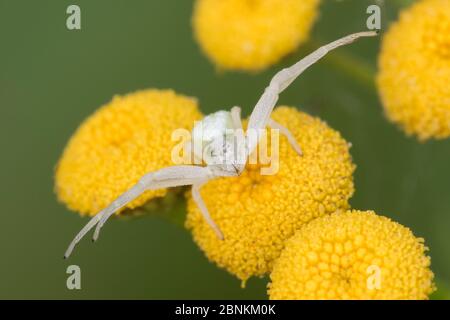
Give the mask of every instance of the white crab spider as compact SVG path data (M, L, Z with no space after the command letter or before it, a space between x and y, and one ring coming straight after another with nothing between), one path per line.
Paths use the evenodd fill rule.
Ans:
M233 107L230 112L220 111L207 116L199 123L203 127L202 136L198 138L198 124L193 128L193 138L207 143L212 161L205 161L207 166L185 165L178 165L167 167L145 175L131 188L92 218L86 225L75 237L66 250L64 257L69 257L77 243L96 225L93 237L94 242L98 237L100 230L110 216L146 191L164 188L192 185L192 195L206 221L212 228L220 239L224 239L222 232L212 219L199 191L202 185L212 179L219 177L239 176L244 169L248 156L255 150L260 136L248 133L264 129L268 126L279 131L286 136L289 142L296 152L301 156L301 149L288 129L270 118L271 114L280 94L305 70L327 54L331 50L350 43L361 37L375 36L378 32L368 31L349 35L321 47L290 67L281 70L274 76L255 106L250 116L247 131L244 136L245 148L239 148L237 158L235 152L229 150L230 144L226 136L225 130L230 129L237 130L242 129L240 107ZM231 159L223 159L224 155L231 155ZM214 157L220 157L219 161L215 161ZM200 156L193 150L194 156Z

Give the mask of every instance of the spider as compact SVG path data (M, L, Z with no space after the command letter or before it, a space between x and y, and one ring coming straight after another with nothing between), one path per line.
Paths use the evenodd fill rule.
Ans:
M199 138L202 146L199 154L198 150L190 150L195 157L202 157L205 150L209 156L204 161L207 166L195 165L174 165L144 175L136 184L93 217L74 238L65 252L64 258L68 258L79 241L96 225L92 241L97 241L100 230L107 220L117 211L146 191L165 188L191 185L193 198L206 221L214 231L219 239L224 239L224 235L211 217L207 208L200 194L200 187L213 178L238 176L243 172L248 156L256 149L260 136L250 133L270 127L277 130L286 137L293 149L301 156L302 152L294 137L288 129L270 118L279 96L300 74L332 50L351 43L361 37L368 37L377 35L377 31L367 31L348 35L321 47L305 57L290 67L281 70L272 78L269 85L259 99L250 116L246 133L243 137L245 146L236 150L227 135L228 129L237 130L242 130L240 107L234 107L229 111L219 111L204 117L202 121L196 124L192 132L194 139ZM202 135L198 138L200 126L203 128ZM203 147L206 143L207 147Z

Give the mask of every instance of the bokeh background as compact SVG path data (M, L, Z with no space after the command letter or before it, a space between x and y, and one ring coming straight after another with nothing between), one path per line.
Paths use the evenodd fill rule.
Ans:
M239 281L207 261L185 229L157 215L131 219L111 219L97 244L83 241L69 262L62 259L63 253L72 237L88 221L57 203L53 190L54 167L69 137L84 119L113 96L144 88L172 88L181 93L198 97L203 112L208 113L238 104L244 108L244 114L248 115L269 80L276 70L293 63L306 53L331 40L366 28L366 8L376 0L324 0L310 41L297 52L269 70L259 74L222 73L217 71L201 53L192 36L190 21L193 1L167 0L112 1L108 0L38 1L0 0L0 153L1 187L0 246L0 298L141 298L162 299L182 298L265 299L266 279L249 279L246 289L241 289ZM450 282L450 140L422 144L406 136L385 119L373 82L380 39L364 39L351 46L339 49L307 71L281 96L280 103L296 106L325 120L353 144L351 152L358 167L355 175L356 193L351 202L355 208L372 209L411 228L417 236L425 237L432 257L432 268L438 279L438 287L445 288ZM382 2L383 29L396 17L399 9L412 1L390 0ZM66 287L66 267L71 264L80 265L82 273L82 290L69 291ZM82 29L77 31L66 30L66 8L70 3L81 6Z

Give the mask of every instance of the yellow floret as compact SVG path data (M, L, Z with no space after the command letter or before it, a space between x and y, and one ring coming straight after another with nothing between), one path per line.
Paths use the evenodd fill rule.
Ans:
M268 67L277 62L286 55L292 52L307 39L312 25L316 17L319 0L196 0L193 16L193 24L195 36L205 54L220 68L238 70L257 71Z
M240 177L229 177L212 180L202 187L201 194L214 220L223 232L225 240L219 240L216 235L200 214L199 210L190 197L188 203L188 213L186 225L191 230L195 241L205 253L208 258L219 266L224 268L245 282L251 276L261 276L271 271L273 262L279 255L284 246L285 240L292 236L303 224L317 217L348 207L348 200L354 192L352 174L354 170L347 142L336 132L319 119L312 117L293 108L279 107L272 114L273 119L289 128L297 140L303 151L303 156L299 156L292 148L284 136L280 136L279 171L276 175L260 175L259 165L249 165Z
M385 217L378 216L372 211L354 211L337 213L319 218L305 225L287 242L286 247L275 264L269 286L269 299L427 299L434 289L433 274L430 268L430 259L426 254L427 249L422 238L416 238L409 229Z
M145 174L173 164L171 160L171 150L175 143L171 141L171 135L174 130L180 128L192 129L195 120L202 119L195 99L177 94L170 90L143 90L123 96L117 96L110 102L102 107L86 120L77 130L70 140L60 160L56 170L56 191L58 198L70 208L83 214L93 215L108 205L121 194L133 185ZM167 189L161 189L147 192L127 205L126 208L134 208L143 204L152 198L165 196Z
M421 141L431 138L442 139L450 136L450 0L421 0L401 13L399 21L393 24L384 38L379 59L379 72L377 78L377 82L382 101L389 119L398 124L410 135L415 134Z

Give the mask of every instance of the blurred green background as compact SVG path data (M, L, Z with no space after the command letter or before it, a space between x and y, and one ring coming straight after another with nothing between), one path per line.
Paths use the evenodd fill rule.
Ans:
M201 53L192 36L190 18L193 2L176 0L152 1L148 0L120 1L95 0L49 1L0 0L0 59L1 157L0 288L0 298L224 298L266 298L265 287L268 279L250 279L246 289L241 289L238 280L208 262L184 229L160 217L148 216L137 219L111 219L97 244L83 241L69 262L62 259L63 253L73 236L87 222L58 203L53 192L53 173L54 167L69 137L85 118L114 95L145 88L172 88L181 93L198 97L204 114L240 104L247 116L275 71L294 62L307 52L326 42L366 28L366 7L376 1L354 0L338 1L324 0L309 43L271 69L257 75L217 72ZM356 193L351 202L355 208L372 209L411 228L417 236L425 237L432 257L432 268L443 288L450 283L450 140L422 144L406 136L384 118L373 82L380 39L364 39L349 47L339 49L314 66L282 94L280 103L296 106L321 117L353 143L351 152L358 167L355 175ZM66 8L70 3L81 6L82 30L69 32L66 28ZM69 291L66 287L66 267L71 264L80 265L82 272L82 290ZM396 17L399 9L410 1L391 0L383 4L383 28Z

